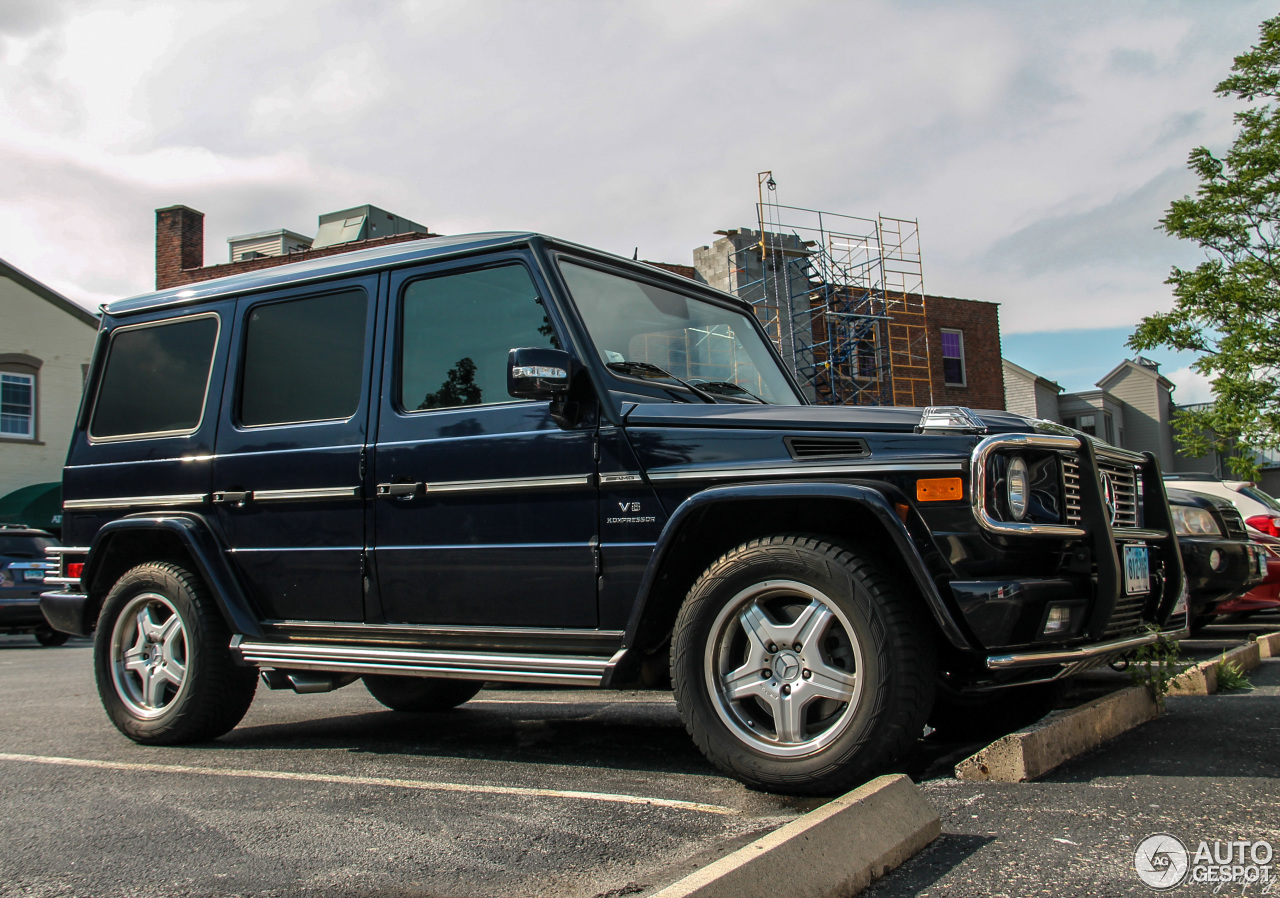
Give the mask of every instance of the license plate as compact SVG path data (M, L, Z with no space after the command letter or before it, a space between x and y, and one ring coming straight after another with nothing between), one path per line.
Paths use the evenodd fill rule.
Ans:
M31 569L23 570L23 579L26 581L38 581L43 582L45 574L45 571Z
M1125 545L1123 554L1125 577L1125 591L1127 595L1134 595L1149 592L1149 558L1147 545Z

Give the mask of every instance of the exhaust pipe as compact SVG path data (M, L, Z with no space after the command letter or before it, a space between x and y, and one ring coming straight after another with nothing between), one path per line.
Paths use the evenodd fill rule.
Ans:
M264 669L261 673L262 682L271 690L291 689L298 694L313 694L330 692L343 687L359 679L359 674L332 674Z

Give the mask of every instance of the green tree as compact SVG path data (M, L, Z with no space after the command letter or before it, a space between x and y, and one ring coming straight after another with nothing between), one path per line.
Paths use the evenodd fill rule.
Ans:
M1195 195L1173 201L1159 226L1168 234L1200 245L1208 258L1191 270L1174 267L1168 280L1176 301L1173 310L1144 318L1128 342L1138 351L1163 346L1200 353L1192 367L1210 379L1216 400L1211 408L1182 411L1174 417L1178 441L1188 455L1204 455L1213 448L1231 457L1230 466L1239 477L1257 477L1257 466L1251 451L1280 449L1280 110L1280 16L1263 21L1259 43L1233 61L1232 73L1214 89L1219 96L1237 98L1250 104L1234 116L1240 132L1221 159L1204 146L1191 151L1188 164L1200 180Z

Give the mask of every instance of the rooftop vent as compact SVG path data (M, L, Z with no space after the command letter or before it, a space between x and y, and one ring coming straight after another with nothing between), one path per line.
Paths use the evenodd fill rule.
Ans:
M316 249L358 241L412 232L428 233L428 229L422 225L368 204L321 215L319 219L319 229L311 248Z

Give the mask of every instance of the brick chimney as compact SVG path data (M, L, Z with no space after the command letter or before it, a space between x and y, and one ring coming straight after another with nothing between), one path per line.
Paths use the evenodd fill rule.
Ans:
M176 205L156 210L156 289L160 290L189 283L191 279L183 276L183 270L200 269L203 265L203 213L183 205Z

